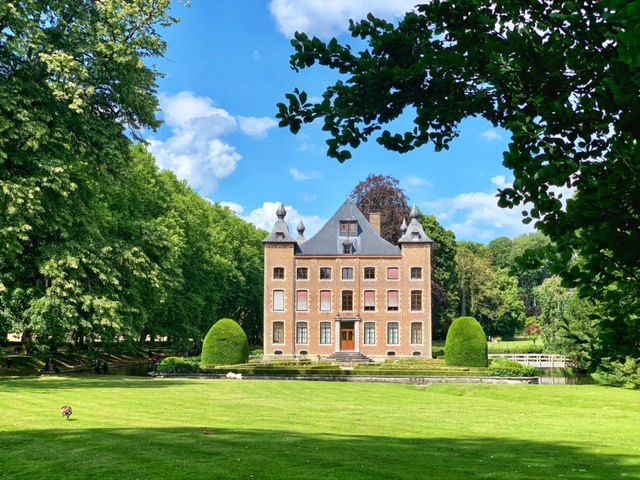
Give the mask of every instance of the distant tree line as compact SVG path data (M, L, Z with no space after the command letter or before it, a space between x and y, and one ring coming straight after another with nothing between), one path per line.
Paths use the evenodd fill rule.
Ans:
M441 225L434 216L421 213L420 220L428 236L433 240L432 251L432 316L434 323L434 337L445 339L449 327L455 318L471 316L479 321L488 337L510 339L522 335L541 337L547 350L556 353L576 353L586 355L585 341L595 330L590 316L596 308L592 302L579 298L576 289L562 287L559 277L553 275L549 261L533 263L526 260L536 252L550 247L551 241L541 233L524 234L516 238L499 237L485 245L477 242L457 241L454 233ZM399 227L407 218L409 210L408 198L393 176L371 175L354 187L352 195L359 208L366 214L377 211L385 213L381 235L394 244L399 238Z

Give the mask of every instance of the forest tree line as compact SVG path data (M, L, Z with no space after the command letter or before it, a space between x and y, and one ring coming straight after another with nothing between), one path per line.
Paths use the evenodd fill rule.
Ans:
M37 345L52 349L65 344L81 349L99 340L102 345L122 341L132 344L148 336L165 336L178 344L201 338L215 320L227 315L241 322L250 336L258 338L261 322L262 237L266 234L237 218L231 211L204 200L169 172L159 172L152 157L139 145L144 133L158 128L157 70L155 60L165 54L167 46L160 33L179 20L170 14L171 0L105 0L98 2L69 1L11 0L0 3L0 333L20 332L25 349Z

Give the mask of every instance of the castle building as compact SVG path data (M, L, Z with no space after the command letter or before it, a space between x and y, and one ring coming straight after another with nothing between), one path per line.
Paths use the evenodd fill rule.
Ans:
M298 226L298 238L293 238L285 221L286 211L282 205L278 208L276 221L270 234L264 241L264 358L291 358L304 356L327 358L343 355L365 356L373 360L381 360L391 357L432 357L431 299L431 241L418 221L419 213L416 207L412 207L410 224L403 221L403 233L396 246L380 237L380 214L372 214L368 221L349 198L313 238L305 241L302 220Z

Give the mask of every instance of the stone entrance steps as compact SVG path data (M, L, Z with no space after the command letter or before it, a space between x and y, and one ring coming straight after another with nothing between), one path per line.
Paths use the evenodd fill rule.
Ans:
M356 363L368 363L373 361L368 357L359 352L336 352L328 357L328 358L332 360L337 361L341 363L347 363L351 364Z

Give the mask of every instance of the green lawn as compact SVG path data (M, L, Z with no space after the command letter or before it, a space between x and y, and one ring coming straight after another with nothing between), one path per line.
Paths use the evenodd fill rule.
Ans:
M437 385L429 387L398 385L254 380L189 380L122 377L56 377L0 378L0 479L323 479L553 479L640 479L640 392L593 386L469 385ZM75 411L69 422L59 415L60 406L70 404Z

